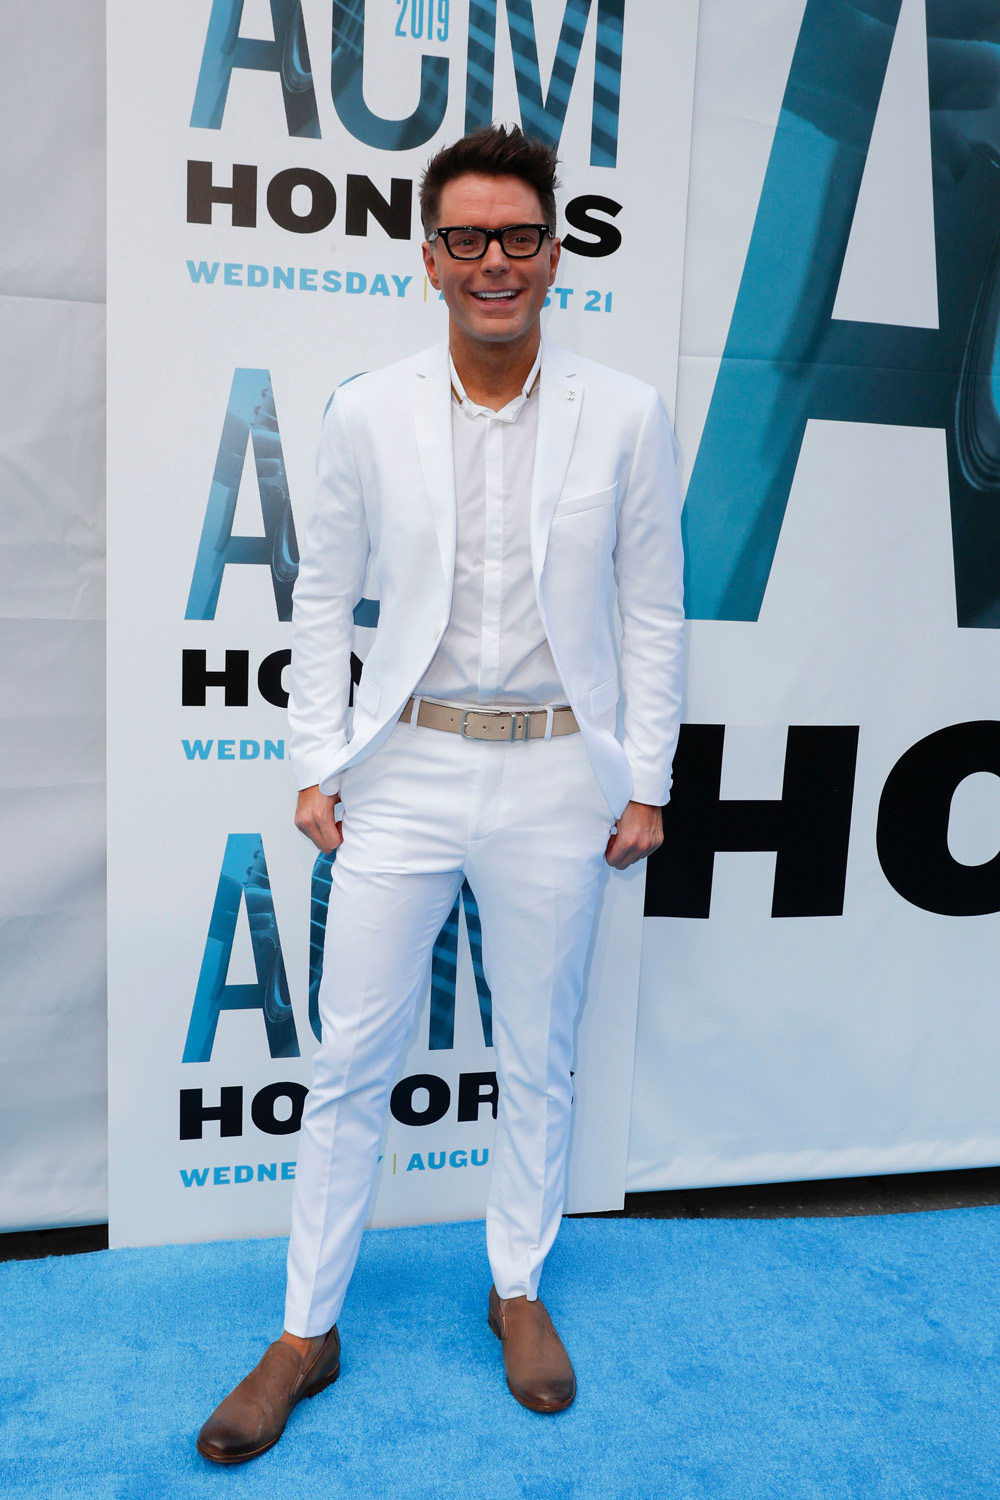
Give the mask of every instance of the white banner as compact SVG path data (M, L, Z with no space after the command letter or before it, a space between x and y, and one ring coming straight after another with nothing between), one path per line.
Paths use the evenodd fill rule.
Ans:
M635 1190L972 1166L1000 1161L996 963L1000 901L1000 408L998 400L1000 133L995 106L1000 53L989 8L905 0L781 0L763 9L737 0L704 0L701 16L677 423L686 471L687 614L691 617L689 692L665 843L648 874L629 1184Z
M314 457L323 409L338 382L426 346L445 333L445 311L422 276L416 199L420 170L437 147L492 119L516 119L560 149L565 254L544 323L552 339L654 381L672 405L677 360L697 2L682 0L300 0L185 0L159 16L154 38L146 11L116 0L109 9L109 707L110 1179L112 1244L280 1233L286 1228L301 1105L308 1082L329 870L293 829L283 683L297 542L312 503ZM475 972L477 915L471 891L439 938L431 985L394 1091L372 1221L379 1224L477 1216L484 1210L496 1092L488 992ZM580 1029L569 1208L583 1211L620 1205L625 1181L643 894L642 871L609 881ZM374 598L358 606L356 654L363 659L378 612Z

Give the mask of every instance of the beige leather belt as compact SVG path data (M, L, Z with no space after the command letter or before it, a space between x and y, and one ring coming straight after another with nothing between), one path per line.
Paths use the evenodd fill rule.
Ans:
M417 725L459 734L467 738L497 742L511 742L546 738L551 717L551 737L561 736L577 732L579 728L573 711L567 707L551 709L541 708L528 711L512 711L481 709L463 709L420 698L418 702ZM412 696L402 710L400 722L410 723L414 701Z

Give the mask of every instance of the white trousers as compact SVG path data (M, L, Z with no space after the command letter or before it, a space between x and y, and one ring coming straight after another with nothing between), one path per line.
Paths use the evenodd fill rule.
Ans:
M285 1328L302 1337L324 1332L337 1320L359 1249L391 1085L428 978L433 943L467 875L482 919L484 971L492 993L494 1039L500 1095L486 1221L487 1252L499 1296L536 1295L542 1265L559 1226L564 1197L571 1105L574 1026L613 815L594 777L580 735L500 745L401 723L377 752L342 776L343 840L333 866L320 1003L322 1034L302 1121L289 1247Z

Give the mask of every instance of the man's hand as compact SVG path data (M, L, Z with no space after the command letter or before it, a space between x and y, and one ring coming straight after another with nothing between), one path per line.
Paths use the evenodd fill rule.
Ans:
M295 826L313 842L322 853L331 853L343 842L341 824L334 819L334 809L338 800L337 795L329 796L322 793L317 784L303 789L299 792L294 820Z
M605 856L608 864L617 869L624 869L653 853L663 842L662 812L661 807L630 801L617 820L617 831L609 839Z

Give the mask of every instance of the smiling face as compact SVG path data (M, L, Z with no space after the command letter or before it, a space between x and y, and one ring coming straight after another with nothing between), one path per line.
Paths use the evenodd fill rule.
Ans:
M537 342L539 314L556 273L560 252L560 240L546 237L538 254L530 258L507 258L496 240L490 242L484 258L474 261L453 260L440 239L422 245L425 265L431 285L442 292L450 314L453 338L479 345L503 345ZM542 223L546 220L538 195L531 185L517 177L466 174L444 185L436 224L446 226L470 225L490 229L522 223Z

